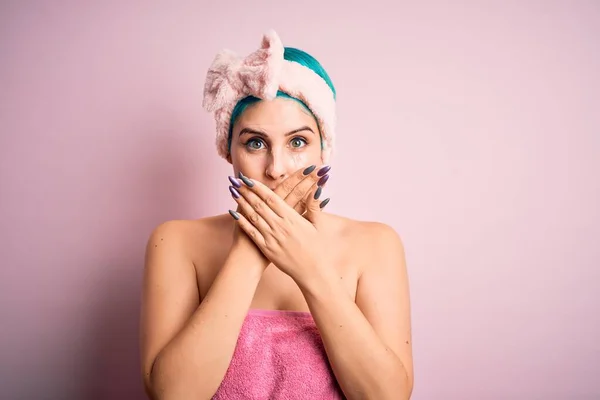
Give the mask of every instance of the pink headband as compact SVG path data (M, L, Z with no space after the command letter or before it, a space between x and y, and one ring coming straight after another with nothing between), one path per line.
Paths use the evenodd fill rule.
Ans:
M244 58L238 56L230 50L222 50L217 55L208 71L204 91L203 107L209 112L214 112L216 124L216 144L219 155L225 159L228 154L228 145L229 127L232 111L239 100L250 95L265 100L273 100L279 90L304 102L316 117L322 137L323 144L322 159L326 164L329 160L334 140L336 118L334 94L323 78L310 69L296 62L283 59L284 48L277 34L271 30L264 34L261 44L261 48Z

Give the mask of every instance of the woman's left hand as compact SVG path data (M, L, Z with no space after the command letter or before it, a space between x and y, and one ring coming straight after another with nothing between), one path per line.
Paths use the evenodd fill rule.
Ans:
M321 214L321 207L327 204L328 199L321 202L315 198L315 192L322 192L309 175L305 182L315 187L310 191L306 206L306 214L302 216L273 191L260 182L243 177L244 185L231 194L239 205L239 212L229 211L233 217L269 260L298 283L304 282L308 279L327 270L328 256L327 246L324 235L319 231L319 221Z

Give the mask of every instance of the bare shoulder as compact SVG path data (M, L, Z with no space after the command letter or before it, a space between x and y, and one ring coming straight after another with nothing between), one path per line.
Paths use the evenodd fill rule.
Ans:
M365 247L375 247L379 249L386 248L403 247L402 239L396 229L390 225L382 222L374 221L368 221L358 220L331 214L328 215L338 227L338 231L344 239L354 246Z
M362 222L363 228L362 232L363 242L369 246L369 252L370 262L367 267L370 272L386 276L392 279L406 274L406 268L404 244L398 232L391 226L382 222Z
M232 237L232 218L227 214L214 216L193 220L172 220L161 223L153 230L147 243L145 265L148 274L155 274L159 276L158 280L164 280L166 274L177 278L179 284L193 285L199 292L200 299L204 295L210 286L231 245Z
M331 225L336 226L336 235L342 239L345 243L345 247L352 253L352 258L360 261L364 268L369 268L369 269L391 265L401 269L405 267L404 262L404 247L402 239L400 235L395 228L390 225L383 222L358 220L340 216L328 214L328 217L332 220Z
M222 220L222 216L213 216L191 220L170 220L161 223L153 229L151 237L163 234L181 239L191 238L200 235L214 233L214 230L220 226L220 221Z
M195 259L198 253L203 253L204 250L214 248L215 244L221 243L227 227L224 221L228 220L222 216L214 216L192 220L171 220L163 222L154 228L150 235L147 245L147 251L150 252L161 247L176 250L186 256L191 260Z

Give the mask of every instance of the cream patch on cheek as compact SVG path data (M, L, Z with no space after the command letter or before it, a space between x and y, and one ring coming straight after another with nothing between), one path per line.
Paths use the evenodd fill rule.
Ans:
M267 167L268 161L266 157L266 152L262 151L258 152L244 151L240 151L236 153L235 164L239 172L240 171L249 178L254 179L261 180Z
M295 154L292 156L292 160L294 165L295 170L305 166L306 162L308 157L304 154Z

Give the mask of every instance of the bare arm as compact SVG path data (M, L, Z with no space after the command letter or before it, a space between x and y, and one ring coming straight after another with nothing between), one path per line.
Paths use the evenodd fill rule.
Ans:
M166 223L155 229L148 242L143 288L143 304L141 324L142 340L142 362L144 382L147 393L152 399L199 399L210 398L217 390L226 372L232 357L240 330L262 274L268 263L266 259L250 248L251 242L242 240L233 248L201 304L197 287L195 268L182 247L181 234L173 223Z
M412 391L413 381L409 294L408 281L402 243L392 228L377 224L369 240L372 244L373 261L359 278L356 301L347 295L337 277L323 276L300 285L319 329L333 370L342 389L348 399L409 399Z

